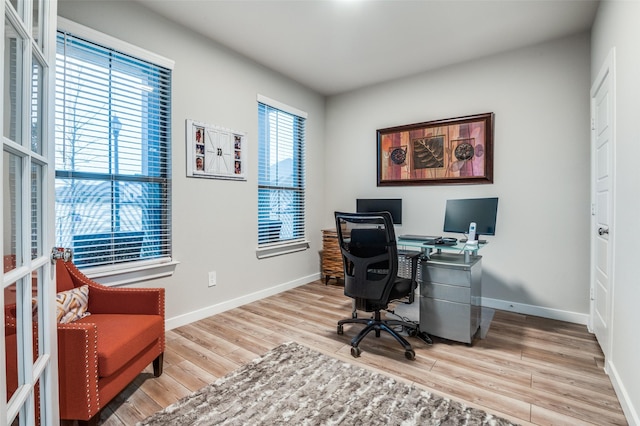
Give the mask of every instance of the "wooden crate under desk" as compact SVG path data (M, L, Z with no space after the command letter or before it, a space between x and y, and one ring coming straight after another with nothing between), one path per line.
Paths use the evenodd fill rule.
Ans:
M343 261L339 246L337 231L334 229L322 230L323 236L323 245L321 265L322 275L324 278L326 285L331 278L344 279Z

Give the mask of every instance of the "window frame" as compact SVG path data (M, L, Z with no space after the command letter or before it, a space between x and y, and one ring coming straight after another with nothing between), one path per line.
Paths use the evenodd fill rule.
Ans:
M84 273L91 278L95 279L99 278L101 283L107 285L122 285L150 279L163 277L172 275L178 262L172 256L172 245L170 241L169 256L150 259L144 259L131 262L119 263L97 266L90 266L83 269ZM116 38L64 18L58 17L57 30L70 33L77 37L113 50L173 71L175 65L174 61ZM170 214L171 210L171 203L166 207L169 214L167 235L171 238L172 223ZM172 158L170 154L166 157L167 161L168 179L171 180L171 166ZM170 139L167 146L171 146ZM171 138L170 132L167 137Z
M262 185L260 180L263 175L261 160L261 155L258 156L258 193L257 197L258 207L257 229L258 246L256 250L256 257L260 259L297 252L308 249L310 244L307 238L306 193L306 157L305 153L306 143L306 125L300 146L292 147L297 151L295 155L299 156L301 177L300 175L301 185L298 186L294 185L287 187L279 187L278 190L290 191L294 192L301 193L302 204L301 213L297 220L300 221L301 216L302 236L284 240L261 242L260 229L261 219L260 196L262 188L269 189L269 185ZM306 122L308 118L308 114L303 111L262 95L258 94L257 97L258 105L257 112L260 114L261 103L266 106L294 116L298 119L302 119ZM260 134L260 129L257 139L258 150L261 154L265 148L263 145L267 142L264 135Z

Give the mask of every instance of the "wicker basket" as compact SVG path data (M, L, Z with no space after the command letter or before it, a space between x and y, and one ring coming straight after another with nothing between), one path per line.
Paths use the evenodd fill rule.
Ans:
M333 229L322 230L323 236L323 244L321 268L323 276L325 280L325 285L331 278L340 279L344 279L343 261L339 246L337 231Z
M321 269L326 285L332 277L338 280L344 280L344 272L342 255L340 251L337 233L335 229L322 230L323 236L323 248L321 258ZM415 255L417 252L406 252L400 251L398 258L398 276L406 278L411 278L411 259L404 255ZM419 262L418 264L416 282L422 282L422 269Z

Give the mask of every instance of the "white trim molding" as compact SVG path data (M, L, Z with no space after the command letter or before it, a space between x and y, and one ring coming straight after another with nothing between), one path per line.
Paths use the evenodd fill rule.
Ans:
M589 318L589 313L583 313L559 310L557 309L502 300L482 297L481 300L481 306L506 311L563 321L579 324L587 326Z
M320 274L316 273L308 276L284 283L259 291L216 304L165 320L165 329L170 330L208 317L256 301L272 296L290 289L304 285L320 279Z
M59 30L71 33L75 35L101 45L108 46L119 51L168 69L173 70L176 62L162 56L116 38L62 17L57 17L57 26Z

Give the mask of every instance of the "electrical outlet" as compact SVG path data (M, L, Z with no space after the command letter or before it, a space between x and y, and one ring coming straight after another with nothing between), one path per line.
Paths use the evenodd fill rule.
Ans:
M209 274L209 279L208 286L211 287L216 285L217 278L216 275L216 271L210 271Z

